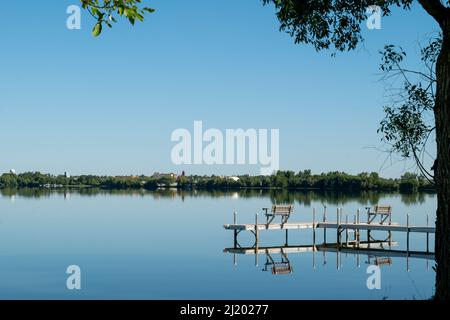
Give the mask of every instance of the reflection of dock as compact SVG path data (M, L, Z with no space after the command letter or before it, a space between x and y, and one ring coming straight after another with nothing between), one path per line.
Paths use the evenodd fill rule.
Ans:
M313 245L291 246L280 246L258 247L259 248L252 247L248 247L228 248L224 249L224 253L241 254L245 255L264 254L268 253L271 254L279 254L283 253L287 254L304 253L319 251L335 252L339 249L337 244L323 244L321 245ZM369 254L366 252L376 252L376 250L380 250L384 252L389 251L383 248L389 246L389 242L385 241L374 241L370 242L360 242L360 248L345 248L353 253ZM398 242L390 242L391 246L398 246ZM344 249L341 245L339 251L345 253Z
M436 256L431 252L410 251L402 250L395 250L389 249L368 247L366 248L341 247L330 245L318 246L318 251L334 252L338 252L346 254L357 254L366 255L374 257L378 257L409 258L416 258L434 260Z
M268 253L271 254L279 254L283 253L287 254L296 253L300 253L313 252L315 247L316 246L307 245L309 246L283 246L275 247L277 246L269 247L260 247L256 249L255 247L232 248L228 248L224 249L224 253L241 254L245 255L264 254Z
M229 253L234 255L234 264L237 265L236 255L255 255L255 264L258 265L258 255L266 255L266 262L263 271L267 271L270 266L273 274L290 274L294 272L288 256L290 254L312 253L313 257L313 266L315 269L316 263L315 253L322 252L325 260L325 253L335 253L337 258L337 269L341 268L341 254L345 255L349 254L357 257L357 266L360 267L360 256L367 256L368 263L372 264L371 260L374 259L373 265L382 266L388 266L392 265L392 258L406 258L407 268L409 272L409 258L424 259L427 261L427 270L428 268L428 260L434 260L436 255L432 252L411 251L401 250L395 250L391 248L399 245L396 241L373 241L367 242L359 242L359 247L352 245L333 244L305 245L293 246L295 245L259 247L237 247L223 249L224 253ZM272 256L281 255L281 262L276 262Z
M226 253L247 255L264 254L293 254L315 252L338 252L346 254L354 254L367 255L373 257L388 258L413 258L434 260L436 255L432 252L397 250L390 249L390 247L398 246L398 242L391 242L389 247L389 242L385 241L372 241L370 242L360 242L359 247L353 246L344 246L336 244L307 245L299 246L280 246L258 247L259 248L251 247L227 248L223 250Z

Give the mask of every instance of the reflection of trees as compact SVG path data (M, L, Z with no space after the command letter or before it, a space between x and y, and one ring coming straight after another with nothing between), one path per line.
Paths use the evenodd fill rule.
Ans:
M282 191L276 191L271 194L271 199L274 204L289 203L297 203L308 206L313 202L323 202L324 204L337 205L342 205L349 202L356 202L364 205L371 204L369 205L377 204L379 200L386 193L372 192L368 191L354 192L323 191L322 190L306 191L289 191L286 190Z
M0 194L5 197L20 196L20 197L29 198L31 198L50 197L52 193L54 193L55 192L48 189L29 188L19 189L11 189L7 188L5 189L0 189Z
M84 196L109 195L119 195L150 196L156 199L196 198L269 198L273 204L294 203L307 206L314 202L322 202L329 205L343 205L349 202L356 202L362 205L373 205L378 203L381 197L394 193L385 193L369 191L362 191L348 192L338 191L306 190L300 191L260 189L230 190L225 191L213 190L194 190L158 189L153 191L141 189L120 189L114 190L95 188L45 189L38 188L23 188L19 189L0 189L0 194L6 197L17 196L27 198L47 197L54 195L78 194ZM434 193L417 192L415 193L401 193L401 202L407 205L411 204L424 203L429 196Z
M409 205L416 204L420 203L421 204L425 202L427 198L434 194L433 192L414 192L408 193L401 193L401 200L403 204Z

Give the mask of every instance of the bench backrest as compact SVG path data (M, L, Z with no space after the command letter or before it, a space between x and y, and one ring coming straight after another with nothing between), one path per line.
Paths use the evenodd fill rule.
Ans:
M377 214L384 214L388 215L391 214L392 207L387 205L377 205L376 204L374 213Z
M293 205L273 205L272 208L272 214L289 214L293 212Z

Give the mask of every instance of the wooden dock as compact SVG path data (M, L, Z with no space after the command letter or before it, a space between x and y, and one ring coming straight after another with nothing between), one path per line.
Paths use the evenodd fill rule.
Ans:
M252 231L259 230L257 231L269 230L287 230L310 229L338 229L379 231L403 232L420 233L429 233L427 234L435 233L435 227L426 226L400 225L396 223L389 224L385 223L384 224L376 223L349 223L327 222L292 222L281 224L282 223L260 224L225 224L224 228L228 230L243 231Z
M288 222L292 209L291 204L289 212L283 211L286 206L282 206L278 211L275 205L270 215L265 208L265 223L259 222L259 214L255 214L255 223L237 224L237 211L234 212L233 224L224 224L224 229L234 231L234 248L225 248L224 252L233 254L236 265L236 254L255 255L255 265L258 265L258 255L266 255L266 266L276 267L281 264L292 274L292 269L287 254L312 252L314 267L315 265L315 254L323 251L324 259L327 252L336 252L338 269L340 268L341 254L356 254L358 267L360 255L367 255L369 261L373 256L378 264L392 264L391 258L406 258L407 270L409 270L409 258L426 259L428 268L428 260L435 259L435 254L429 250L430 241L429 236L435 233L435 227L429 226L429 216L427 215L426 226L410 224L410 215L406 214L406 226L391 221L391 206L376 206L375 212L368 210L367 222L361 222L359 208L350 222L347 214L343 220L343 208L337 208L335 221L328 221L326 208L325 206L322 219L316 219L316 210L313 208L312 222ZM283 230L285 234L285 242L283 246L268 247L260 246L260 233L266 230ZM307 230L312 229L312 245L299 245L293 246L288 244L288 235L290 230ZM417 233L426 234L426 251L416 251L410 250L410 233ZM251 232L255 238L255 244L250 247L242 247L238 241L238 234L246 231ZM397 246L397 242L392 241L393 232L406 232L406 250L393 250L392 247ZM336 237L336 243L327 243L327 234L330 230ZM319 229L323 235L323 244L316 244L316 236ZM376 239L371 232L378 232L374 235L379 237L381 232L387 232L387 238ZM271 255L280 254L283 260L277 263ZM274 222L274 215L280 215L282 220L278 223ZM366 240L362 242L361 235L362 230L366 233ZM377 216L381 218L379 222L374 221Z

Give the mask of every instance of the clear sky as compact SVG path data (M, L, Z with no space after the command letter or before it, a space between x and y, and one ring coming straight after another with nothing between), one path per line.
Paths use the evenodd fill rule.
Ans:
M334 59L326 52L316 53L312 47L294 44L291 38L278 30L279 25L272 6L262 7L260 0L154 0L149 4L158 10L133 28L123 20L97 38L91 37L92 19L84 11L81 30L66 29L66 6L79 3L75 0L24 1L3 1L0 15L0 173L13 168L18 172L31 171L106 174L144 174L184 170L188 173L259 174L259 166L197 166L179 167L172 164L170 154L174 143L170 141L171 132L179 127L193 130L193 120L202 120L205 128L280 128L280 169L298 170L311 169L315 172L339 170L355 173L363 171L376 171L385 176L399 176L410 164L383 165L386 155L373 147L383 147L376 131L383 114L382 109L385 100L378 70L379 58L378 51L386 44L400 44L413 55L418 49L418 42L426 39L437 27L417 4L410 13L394 9L393 16L382 19L382 30L364 30L365 42L356 52L338 54Z

